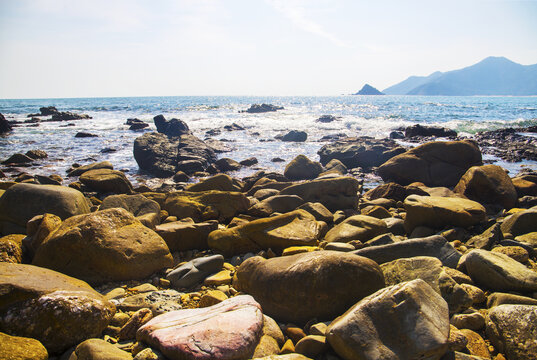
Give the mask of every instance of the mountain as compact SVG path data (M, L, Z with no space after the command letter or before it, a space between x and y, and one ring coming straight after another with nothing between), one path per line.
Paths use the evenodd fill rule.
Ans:
M369 85L370 84L365 84L360 91L352 95L386 95L375 88Z
M537 65L524 65L518 64L504 57L489 57L476 64L462 69L442 73L437 72L425 77L411 77L404 81L388 88L384 92L388 94L399 95L451 95L455 96L488 95L511 95L516 96L537 95Z

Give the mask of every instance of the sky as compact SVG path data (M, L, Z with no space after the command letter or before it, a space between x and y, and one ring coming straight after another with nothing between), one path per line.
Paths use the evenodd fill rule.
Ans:
M537 0L374 0L34 0L0 0L0 98L37 98L135 96L246 95L336 95L354 93L367 83L381 90L414 75L428 75L433 72L454 70L474 64L489 56L503 56L525 65L537 63Z

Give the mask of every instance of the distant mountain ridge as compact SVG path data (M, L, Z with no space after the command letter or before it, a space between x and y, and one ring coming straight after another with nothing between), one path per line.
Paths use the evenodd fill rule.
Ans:
M514 96L537 95L537 64L531 65L522 65L514 62L504 57L489 57L476 64L462 69L445 72L436 72L426 77L413 76L384 90L385 95L436 95L459 96L484 95L510 95Z

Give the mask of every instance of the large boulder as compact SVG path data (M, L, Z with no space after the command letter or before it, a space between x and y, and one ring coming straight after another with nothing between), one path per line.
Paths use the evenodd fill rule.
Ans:
M289 186L280 191L280 195L297 195L306 202L318 202L322 204L331 211L335 211L343 209L356 209L358 201L358 193L360 189L360 185L359 181L351 177L337 177L339 178L313 180Z
M320 237L325 224L317 221L314 216L304 210L296 210L285 214L257 220L228 229L216 230L209 234L208 243L211 248L222 253L227 256L249 252L255 252L264 249L271 249L277 251L281 251L285 248L293 246L316 245Z
M533 232L537 232L537 208L534 207L524 211L517 212L511 215L504 220L501 224L501 230L504 236L507 234L511 234L515 237L522 235L528 234Z
M163 115L156 115L153 119L158 132L166 135L169 137L177 137L186 134L192 134L188 126L184 121L174 118L170 120L166 120Z
M384 281L382 273L379 267L375 262L365 258L347 253L332 251L320 251L273 258L267 260L261 257L253 257L243 262L237 270L233 285L236 289L252 295L261 305L265 313L272 317L277 321L299 323L303 324L312 319L325 320L331 319L344 311L359 300L383 287Z
M210 220L206 222L196 223L190 219L184 219L186 220L164 223L156 226L155 230L165 241L171 252L191 250L201 250L208 249L207 239L209 234L218 228L218 222L215 220Z
M164 134L153 132L151 133L146 133L135 139L133 148L134 157L139 167L155 176L164 178L173 176L176 172L179 138L169 138Z
M133 190L132 185L123 172L115 170L105 169L96 169L85 172L79 177L79 181L90 188L99 192L105 193L130 194Z
M173 259L166 244L162 238L152 230L144 226L129 212L121 208L113 208L84 215L74 216L66 220L54 231L49 235L37 249L33 262L34 265L45 267L94 283L146 278L155 272L173 265Z
M324 240L328 242L348 242L354 240L358 240L364 242L384 233L388 232L387 226L384 220L365 215L355 215L346 219L342 222L332 228L325 236Z
M313 179L317 177L323 170L322 166L320 163L312 161L304 155L298 155L286 166L284 172L284 176L291 180L300 180Z
M26 223L35 216L47 213L55 214L63 219L76 215L88 213L90 210L86 199L82 193L77 190L67 187L55 185L41 185L22 183L11 186L0 198L0 232L5 235L12 233L17 233L22 234L26 233Z
M307 137L307 133L304 131L294 130L292 130L280 137L276 137L286 142L302 142L306 141Z
M407 185L414 182L421 182L428 186L444 186L451 187L456 185L461 177L470 167L481 165L482 161L481 153L478 146L474 142L467 140L461 141L437 142L431 142L423 144L404 153L396 156L387 161L379 167L377 171L384 181L393 181L402 185Z
M352 252L355 254L369 258L380 264L403 258L410 258L418 256L428 256L438 258L444 265L455 269L462 255L442 236L437 235L423 238L412 239L385 245L379 245L366 247Z
M115 307L86 283L82 281L48 269L30 265L0 263L0 331L13 335L33 338L38 340L53 354L58 354L88 338L99 336L101 332L108 324L115 313Z
M48 360L48 353L46 349L38 340L30 338L13 336L8 335L0 332L0 359L11 360Z
M239 186L238 182L226 174L218 174L214 176L203 180L197 183L187 186L185 190L191 192L197 192L214 190L223 191L241 191L241 187Z
M490 310L486 320L486 332L487 336L498 351L506 355L507 359L520 360L530 359L534 358L537 353L537 306L533 305L500 305Z
M292 211L296 209L300 206L304 204L304 201L299 197L295 195L275 195L267 198L255 204L248 209L248 214L253 216L260 217L266 217L276 212L280 213L284 213Z
M468 198L484 204L497 204L506 209L510 209L515 206L517 199L517 192L510 177L502 167L495 165L472 166L461 178L455 187L454 192L464 195Z
M411 195L405 199L404 204L406 211L405 228L409 234L416 226L425 226L436 229L441 229L447 226L461 227L466 228L479 223L486 219L486 212L484 207L480 204L474 201L460 198Z
M340 160L347 168L369 168L378 166L384 163L394 156L402 153L406 150L399 146L395 141L386 139L375 139L368 137L361 137L357 138L348 138L336 141L330 144L324 145L318 152L321 164L325 165L333 159Z
M440 260L433 257L420 256L418 257L397 259L391 262L382 264L381 266L387 287L393 285L407 281L411 281L417 279L422 279L438 293L442 296L447 303L451 313L458 312L472 305L472 299L468 294L444 269Z
M442 297L438 294L423 280L419 279L387 287L382 289L360 301L346 312L331 323L326 332L328 341L337 354L346 360L401 359L425 359L436 360L441 358L448 349L448 340L450 328L448 306Z
M475 249L465 255L464 265L472 280L486 288L496 291L515 291L526 292L537 291L537 273L525 267L524 265L504 254L479 249Z
M407 127L404 132L406 138L417 137L456 137L457 135L456 131L442 127L434 127L424 126L417 124Z
M150 228L154 229L156 225L158 225L160 221L160 205L155 201L151 200L140 194L130 195L121 194L123 195L113 195L106 197L100 205L99 210L104 210L112 208L122 208L133 214L141 223Z
M75 176L79 176L83 174L83 173L91 170L104 169L108 169L113 170L113 165L111 162L107 161L102 161L80 166L72 169L68 172L68 177Z
M262 335L264 321L260 305L250 296L242 295L225 300L211 307L179 310L170 312L157 316L138 329L136 338L158 349L169 359L195 360L210 359L237 360L250 359Z
M222 221L228 221L238 214L246 212L250 205L250 202L244 194L237 192L214 191L190 192L175 192L167 195L162 206L171 216L175 216L179 219L183 219L189 217L196 221L202 221L214 219Z

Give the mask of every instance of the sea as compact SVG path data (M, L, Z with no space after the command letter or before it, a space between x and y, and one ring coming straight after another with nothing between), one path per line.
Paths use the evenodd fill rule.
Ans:
M59 122L41 122L38 126L27 124L17 127L8 135L0 137L0 161L15 153L36 149L47 151L49 157L26 171L32 174L49 175L55 173L64 177L68 169L75 163L83 165L92 162L108 160L119 170L124 171L133 183L155 185L163 180L154 178L140 170L133 156L134 139L147 131L156 131L152 118L162 113L167 119L178 118L187 123L193 134L205 140L207 130L220 129L222 133L210 137L223 141L232 150L218 155L239 161L255 156L259 162L256 166L242 169L230 175L241 178L259 170L283 172L285 165L297 155L304 154L314 161L319 159L317 151L328 142L321 139L327 135L342 134L352 137L357 136L388 137L391 131L415 124L446 127L457 131L459 135L472 136L475 132L511 127L537 125L537 97L362 96L343 95L328 97L287 96L283 97L215 96L79 98L38 99L0 99L0 112L9 120L28 121L27 114L39 113L39 107L54 106L59 110L87 114L93 119ZM307 131L307 140L302 143L283 142L274 138L291 130ZM257 103L267 103L285 107L275 112L255 114L240 112ZM486 160L493 161L514 173L524 167L537 169L537 162L506 163L487 155ZM126 123L128 118L137 118L151 124L147 130L131 131ZM332 115L339 118L331 123L321 123L316 121L321 115ZM235 123L245 128L240 131L226 131L223 127ZM76 132L88 132L98 136L90 138L75 138ZM273 158L282 158L284 162L273 162Z

